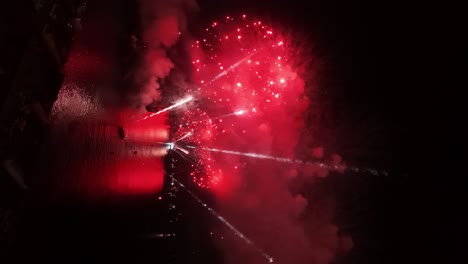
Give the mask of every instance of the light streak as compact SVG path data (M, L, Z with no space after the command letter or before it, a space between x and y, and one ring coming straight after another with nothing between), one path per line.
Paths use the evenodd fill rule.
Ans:
M190 153L189 151L177 145L175 145L175 149L180 151L187 155Z
M251 57L257 53L259 51L254 51L240 60L228 67L228 69L223 71L217 75L206 84L207 85L212 83L218 79L226 75L230 72L234 70L240 65L246 61L248 61L250 57Z
M186 146L187 148L204 150L206 151L222 153L226 154L233 155L262 159L270 160L284 163L295 164L313 165L330 170L342 172L346 170L357 172L367 173L376 176L389 176L389 173L385 170L380 170L373 168L361 168L352 166L350 167L343 165L332 165L320 162L305 161L297 159L292 159L283 157L279 157L270 155L256 153L242 152L237 151L220 149L191 146Z
M172 142L168 143L167 142L167 146L168 150L173 150L175 146L176 145Z
M278 157L264 154L254 153L242 152L230 150L226 150L213 148L208 148L191 146L187 146L187 148L198 149L208 151L221 153L240 156L250 157L259 159L263 159L272 160L285 163L309 163L304 161L296 159L292 159L283 157ZM325 166L325 164L321 163L318 164L324 164L321 166Z
M180 106L189 102L194 99L190 96L177 102L172 105L161 110L157 112L147 116L138 120L137 121L137 122L148 119L149 118L153 117L162 113L168 111L172 109Z
M195 201L208 210L209 213L215 217L229 228L233 233L256 251L270 263L274 263L274 258L256 245L254 242L247 237L240 231L222 216L209 206L196 195L181 182L175 178L172 174L167 174L172 180L189 194Z
M183 136L175 141L173 142L175 143L185 139L191 136L192 134L193 133L189 132L187 133Z

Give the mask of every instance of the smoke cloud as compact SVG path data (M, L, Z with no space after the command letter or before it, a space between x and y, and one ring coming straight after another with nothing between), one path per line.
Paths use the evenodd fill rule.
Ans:
M278 30L245 15L237 17L227 16L214 22L205 29L206 35L192 45L193 80L201 86L196 92L203 98L208 98L210 106L202 105L198 106L214 117L244 109L247 114L224 119L218 123L198 124L181 130L179 137L190 131L194 132L193 140L202 146L295 159L297 147L307 150L302 159L318 164L293 164L242 156L228 155L224 153L212 153L203 160L217 161L207 165L215 175L218 168L223 172L222 180L214 188L218 201L219 211L261 249L272 256L277 263L303 264L330 264L336 256L349 250L353 246L349 236L342 235L333 223L334 198L323 194L314 196L315 183L331 174L327 166L318 166L322 162L331 165L342 165L341 156L327 154L323 147L309 146L298 146L302 134L310 132L304 130L304 120L308 112L318 112L317 103L305 95L305 87L312 91L318 89L316 80L300 78L305 74L315 76L314 72L301 72L299 65L310 64L311 56L298 56L297 47L292 45L292 41L280 34L275 35ZM226 228L220 228L213 236L223 253L226 263L258 264L267 262L264 256ZM223 131L215 137L213 131ZM193 111L192 116L200 115Z
M186 31L186 17L187 13L196 10L197 6L195 2L190 0L171 0L163 1L139 0L139 12L142 29L141 40L143 47L141 63L134 74L134 83L138 88L138 92L133 94L130 99L132 105L138 108L142 108L151 103L161 99L160 92L160 87L162 82L169 74L174 67L174 63L170 59L167 54L169 49L179 40L179 36Z
M242 169L227 174L218 188L218 200L221 214L231 221L262 249L274 257L276 263L307 264L324 264L331 263L337 255L347 252L353 246L350 237L339 234L337 226L332 223L334 207L331 198L323 194L313 197L300 193L310 191L316 181L329 175L330 171L317 165L301 165L279 164L273 161L257 160L245 157L219 156L219 164L226 167L224 171L231 170L228 164L242 164ZM233 145L229 135L216 143L220 145L240 148L247 152L259 152L282 157L292 157L297 144L303 123L305 108L300 104L292 103L289 107L279 107L273 116L266 115L252 122L249 127L254 130L255 137L240 136L244 142ZM230 230L221 229L217 240L225 255L226 263L240 263L257 264L266 262L255 251L242 245L243 241L232 235ZM332 155L326 160L321 158L325 157L323 149L311 149L307 160L328 161L332 164L342 164L339 155ZM294 181L299 182L298 191L291 190L290 186ZM303 83L298 81L298 86L289 88L303 89ZM291 118L293 116L302 118Z
M215 22L206 28L207 37L195 42L191 47L192 78L194 83L187 87L187 94L198 97L202 103L195 109L184 111L185 119L181 116L181 130L175 133L174 138L179 138L191 132L193 141L203 146L276 156L294 159L298 144L304 128L304 119L309 111L321 111L314 106L320 105L305 95L305 87L312 91L316 89L316 80L304 80L297 64L310 64L311 58L307 56L299 58L298 53L287 38L276 38L276 29L272 30L255 20L246 27L236 24L226 31L215 31L222 23ZM337 255L347 252L352 246L351 238L340 233L338 227L333 222L334 198L321 193L314 195L314 183L330 175L329 169L314 164L284 164L268 160L214 153L207 158L215 162L209 164L223 172L222 179L213 190L217 197L217 210L238 229L254 242L255 246L271 255L277 263L302 264L327 264L332 262ZM197 9L196 2L184 0L153 1L140 0L140 12L142 29L141 40L145 47L135 78L139 91L132 97L132 104L139 108L161 99L160 87L176 65L168 55L169 51L179 40L180 35L185 33L187 24L186 13ZM213 237L223 254L226 263L258 264L267 262L265 258L226 227L219 227L213 233ZM341 157L327 153L322 146L298 146L308 151L301 159L326 163L332 165L342 165ZM198 121L235 112L242 109L249 113L244 116L231 116L216 125ZM263 31L261 35L248 31L257 26ZM184 125L191 121L196 121L191 128ZM206 46L214 39L218 42L211 46ZM235 21L226 16L226 22ZM308 73L312 77L316 72Z

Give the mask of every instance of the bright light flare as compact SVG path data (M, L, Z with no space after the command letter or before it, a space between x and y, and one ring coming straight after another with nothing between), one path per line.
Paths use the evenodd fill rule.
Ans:
M237 112L236 110L235 115L239 116L244 114L246 111L244 110L240 110L238 111Z
M268 155L256 153L242 152L237 151L220 149L212 148L199 147L191 146L187 146L188 148L197 149L213 152L215 152L233 155L242 156L260 159L265 159L272 160L285 163L307 163L301 160L289 159L290 158L279 157Z
M173 150L175 146L175 143L171 142L172 143L168 143L167 146L168 150Z

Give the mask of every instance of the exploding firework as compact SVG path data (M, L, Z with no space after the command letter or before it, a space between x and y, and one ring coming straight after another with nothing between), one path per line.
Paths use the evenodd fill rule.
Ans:
M255 150L263 151L265 147L256 137L261 137L263 133L274 129L281 135L286 130L300 130L295 121L290 124L280 122L286 118L279 116L289 112L294 120L297 111L303 112L308 105L308 100L303 95L303 82L294 70L294 66L298 58L294 58L290 41L278 30L258 19L251 19L244 15L236 17L227 17L213 22L205 28L203 37L194 41L191 47L193 74L193 78L196 85L187 93L196 94L200 102L198 106L179 116L179 127L175 134L175 139L189 132L193 135L185 140L197 146L224 147L228 143L241 147L242 151ZM227 164L219 160L215 153L192 149L190 155L196 157L192 165L191 177L202 187L211 187L220 182L224 170L236 169L241 165L236 162ZM269 154L285 154L291 157L292 151L281 152L280 148L283 143L290 144L290 150L294 146L296 137L278 138L278 149L268 149Z
M296 158L294 154L303 126L305 110L309 107L309 100L304 94L304 81L298 73L297 65L304 63L291 41L277 29L258 19L251 19L244 15L236 17L227 17L213 22L204 29L204 35L192 43L193 84L186 92L196 98L195 103L185 111L177 112L175 118L177 126L167 147L191 163L190 176L199 187L212 188L223 205L224 217L201 200L178 180L170 176L175 183L186 191L232 232L244 243L250 246L268 262L291 263L327 263L316 260L310 250L323 242L315 236L308 237L296 220L307 205L307 201L303 196L290 194L287 186L290 179L299 175L315 177L325 177L329 171L361 170L343 165L340 157L328 163L321 162L323 155L311 155L302 160ZM246 261L245 257L233 256L228 245L226 254L238 260L233 262ZM227 219L233 220L239 228L230 223ZM335 235L336 240L341 241L341 237Z

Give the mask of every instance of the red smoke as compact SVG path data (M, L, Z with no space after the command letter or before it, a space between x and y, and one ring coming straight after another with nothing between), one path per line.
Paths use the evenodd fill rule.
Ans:
M298 52L291 39L282 34L280 30L260 20L243 15L232 17L224 17L205 28L205 34L192 44L192 61L195 86L187 91L200 100L199 106L186 112L179 119L179 128L175 138L191 132L192 136L180 144L193 144L203 147L269 155L294 159L294 155L303 127L305 113L309 105L309 99L304 93L305 84L298 66L311 59L297 56ZM311 178L326 177L329 173L328 169L313 165L298 165L284 164L273 161L209 152L195 148L191 154L198 157L198 162L193 167L192 178L201 187L211 188L218 196L220 211L261 248L272 255L280 263L330 263L336 254L348 250L352 244L349 238L338 235L336 226L331 223L332 205L323 202L323 214L304 215L305 208L310 208L309 201L299 194L292 194L288 188L290 180L299 177ZM253 250L242 245L242 241L228 234L229 230L219 230L220 235L214 237L233 238L219 240L228 263L261 263L265 260ZM323 149L312 149L309 158L318 161L325 156ZM338 165L342 161L335 155L332 159L333 165ZM307 230L321 230L315 234ZM304 224L300 219L305 218L308 222Z
M198 145L228 149L244 152L260 153L294 159L294 152L303 124L303 116L309 101L304 94L304 82L299 76L295 68L298 59L291 56L293 47L288 39L280 34L277 30L259 20L243 17L226 17L221 21L213 22L202 39L195 41L192 46L194 78L196 86L188 92L204 101L199 107L186 112L180 121L180 128L177 137L192 131L193 135L189 140ZM225 171L237 170L242 164L224 156L214 157L202 151L196 151L205 160L210 159L215 160L230 159L223 162L217 162L210 167L220 166Z
M305 83L300 65L307 64L311 58L297 56L301 53L290 37L283 34L279 28L275 28L261 20L242 15L233 17L225 17L207 26L202 36L192 44L193 85L187 88L187 95L193 96L198 104L178 116L178 130L174 136L174 140L191 132L192 136L178 143L245 152L256 153L294 159L296 147L302 132L305 112L320 109L309 109L309 99L304 93ZM284 164L278 162L190 149L197 161L193 164L191 176L200 187L211 188L218 196L219 211L259 247L273 256L278 263L300 264L305 263L330 263L335 255L350 249L351 239L339 235L336 226L331 223L333 207L329 197L308 201L304 195L291 193L288 187L292 179L301 178L312 180L327 176L329 172L326 168L312 165ZM175 68L174 64L167 55L167 51L185 31L185 13L196 5L190 2L180 0L164 1L149 1L140 1L143 30L142 40L146 47L143 62L136 77L142 88L136 97L135 105L140 107L159 99L159 88L161 81ZM220 238L219 245L223 251L227 263L261 263L265 261L256 251L231 235L231 231L222 229L214 232L214 238ZM312 161L318 161L327 156L323 149L310 150L309 157ZM339 157L333 157L333 164L341 164ZM306 72L311 76L315 76L315 72Z
M186 31L186 13L196 8L196 4L188 0L169 0L163 1L139 0L141 24L143 31L141 40L144 45L142 62L136 70L134 74L134 82L138 89L131 99L131 103L138 108L142 108L154 101L160 101L160 84L162 80L168 76L174 65L170 58L167 55L167 50L177 42L180 34Z

